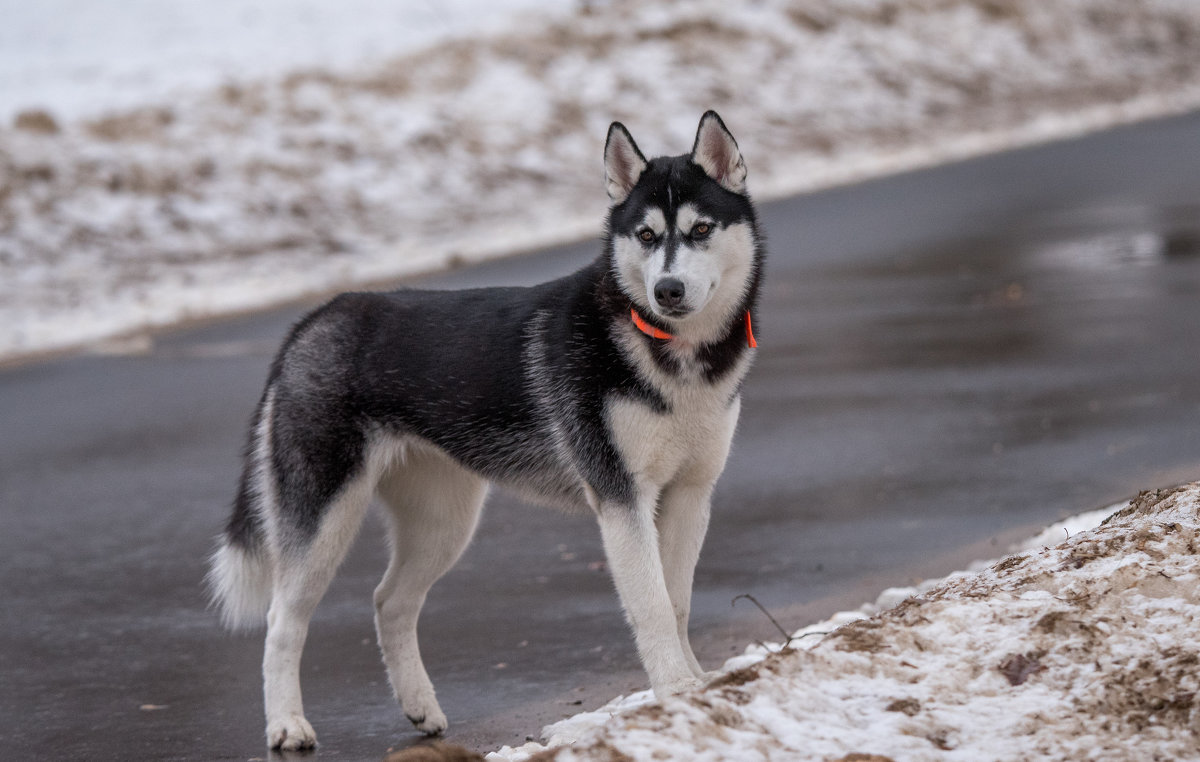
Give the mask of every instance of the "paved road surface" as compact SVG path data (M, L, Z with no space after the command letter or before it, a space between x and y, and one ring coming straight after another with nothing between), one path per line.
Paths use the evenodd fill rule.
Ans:
M733 456L717 494L712 530L698 572L694 629L702 660L715 665L751 639L771 637L772 627L749 604L729 605L735 594L753 593L792 628L870 597L883 587L949 571L974 557L992 555L1038 524L1200 474L1200 114L763 205L772 256L764 307L755 324L761 343ZM64 358L0 373L0 746L6 759L246 759L262 756L258 636L225 636L206 609L200 585L204 561L232 493L244 427L274 348L300 308L191 328L160 337L150 355ZM463 562L434 589L421 623L425 654L457 742L480 748L521 741L544 723L644 685L590 519L562 516L497 496ZM371 760L415 740L392 703L373 639L370 593L385 565L377 524L370 524L317 615L303 665L308 713L323 740L318 758ZM596 252L589 243L431 279L438 286L535 281L572 269Z

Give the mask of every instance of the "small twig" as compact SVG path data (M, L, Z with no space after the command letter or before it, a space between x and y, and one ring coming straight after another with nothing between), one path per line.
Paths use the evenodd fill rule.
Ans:
M752 602L768 619L777 629L786 640L784 644L783 648L788 648L794 639L780 624L762 604L751 594L740 594L732 599L731 604L733 608L738 600L744 598ZM759 645L766 648L765 644L759 642Z
M794 636L788 640L797 640L801 639L805 637L814 636L823 636L832 634L832 630L828 631L812 631L803 633L797 636Z

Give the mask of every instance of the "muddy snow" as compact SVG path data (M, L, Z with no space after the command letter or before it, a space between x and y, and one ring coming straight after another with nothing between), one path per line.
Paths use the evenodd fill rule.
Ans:
M326 50L306 69L302 53L280 59L289 73L243 78L225 72L221 85L147 93L150 100L103 114L28 101L0 131L0 358L77 345L120 333L244 309L598 233L605 207L600 156L608 121L624 120L647 153L680 153L690 147L697 118L708 107L719 110L740 141L750 167L751 189L760 199L1200 106L1200 6L1190 0L765 0L751 4L612 1L582 3L576 10L514 20L505 31L447 40L379 62L352 64ZM359 40L343 28L368 23L365 1L345 13L296 14L333 40ZM118 52L90 76L98 89L125 70ZM5 24L11 31L35 11L13 7ZM373 35L364 44L383 55L387 36ZM64 19L44 21L64 35L72 26ZM125 47L160 34L147 27Z
M1170 760L1194 758L1200 748L1200 483L1144 493L1114 513L1099 512L1051 529L1005 559L916 588L886 591L876 604L800 630L787 645L757 646L726 664L726 672L703 691L656 702L645 692L545 728L547 742L489 754L488 762L537 760L859 760Z

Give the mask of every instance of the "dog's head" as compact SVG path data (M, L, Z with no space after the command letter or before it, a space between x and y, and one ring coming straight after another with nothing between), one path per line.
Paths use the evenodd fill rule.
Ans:
M746 193L746 167L736 142L716 112L709 111L701 118L691 154L646 160L626 128L620 122L611 124L605 148L606 185L612 202L607 225L613 269L623 290L639 311L652 315L676 334L702 341L714 339L740 311L746 310L748 295L758 276L758 237L753 206Z

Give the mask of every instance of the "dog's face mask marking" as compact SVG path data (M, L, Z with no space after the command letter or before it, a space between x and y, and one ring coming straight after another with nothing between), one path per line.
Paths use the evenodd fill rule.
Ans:
M623 279L629 292L644 294L645 304L659 317L680 319L703 310L721 282L723 263L721 259L724 232L718 222L697 210L693 204L687 203L676 208L664 210L655 206L647 209L631 240L626 236L622 238L623 255L621 261Z
M614 204L610 216L615 270L622 288L640 310L647 310L675 327L708 325L713 329L730 318L743 297L754 258L754 237L748 221L748 201L744 198L746 169L735 141L714 113L702 118L692 154L646 161L626 129L618 123L611 126L605 152L606 185Z

